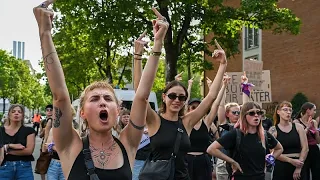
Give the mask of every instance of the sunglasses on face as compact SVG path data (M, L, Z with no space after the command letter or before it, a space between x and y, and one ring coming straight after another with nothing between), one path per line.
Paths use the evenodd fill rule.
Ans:
M176 96L178 95L174 93L171 93L166 95L170 98L168 99L175 100L177 97L179 101L186 101L187 97L183 95Z
M232 111L231 113L234 115L240 115L240 111Z
M260 116L264 114L263 111L257 110L258 111L253 111L247 112L247 115L251 116L255 116L257 114L259 116Z
M53 111L51 110L53 109L50 108L46 109L46 111Z

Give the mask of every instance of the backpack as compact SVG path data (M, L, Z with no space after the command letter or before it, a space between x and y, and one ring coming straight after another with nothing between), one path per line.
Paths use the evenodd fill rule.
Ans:
M240 150L240 146L241 142L242 134L240 130L241 129L235 128L236 132L236 144L235 149L231 150L229 150L229 158L230 156L233 160L237 155L237 152L241 151ZM231 164L227 162L226 163L226 167L229 177L230 178L231 178L233 174ZM265 142L266 149L266 153L267 155L268 145L268 141L267 134L266 130L264 130Z

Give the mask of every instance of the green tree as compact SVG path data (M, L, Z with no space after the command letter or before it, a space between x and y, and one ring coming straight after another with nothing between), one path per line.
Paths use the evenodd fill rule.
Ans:
M138 8L139 2L126 0L118 1L93 1L83 0L75 1L61 0L54 3L54 8L61 13L55 22L55 30L54 39L57 49L66 77L66 82L71 94L78 96L81 91L89 84L93 81L97 80L106 79L113 85L123 86L126 83L131 82L131 61L132 57L130 53L133 41L143 30L146 25L138 16L141 16L140 12L128 10Z
M4 106L3 107L3 114L5 111L5 99L11 99L14 94L19 93L15 90L20 86L19 78L19 75L15 72L15 68L17 68L18 67L16 62L17 60L7 52L4 50L0 50L0 75L1 73L0 80L0 97L1 99L2 97Z
M295 95L291 101L294 114L298 113L299 112L302 105L306 102L308 102L308 99L303 93L299 92L296 94Z
M146 28L151 30L151 25L150 21L154 16L151 10L151 6L156 6L160 9L160 13L170 22L170 26L164 42L166 66L166 82L171 81L177 73L178 67L182 69L189 69L189 76L194 72L212 68L211 64L203 60L204 53L211 54L207 47L214 42L205 43L203 35L213 33L215 37L227 51L227 55L230 56L239 52L238 48L242 27L245 26L267 30L271 30L275 33L287 32L298 35L301 22L289 9L277 7L277 0L266 0L262 1L252 0L241 0L241 7L232 7L224 4L228 1L218 0L213 1L183 0L168 0L144 1L123 0L119 1L113 0L109 1L103 0L97 1L93 0L82 0L74 1L62 0L56 2L54 6L61 14L55 22L55 35L54 37L64 70L78 73L80 78L73 74L74 78L67 76L66 80L68 85L83 86L97 78L108 79L110 83L119 82L119 78L124 77L118 71L118 69L123 69L128 51L132 45L132 41ZM79 65L68 66L73 62L81 64ZM131 73L128 70L127 76L130 77Z

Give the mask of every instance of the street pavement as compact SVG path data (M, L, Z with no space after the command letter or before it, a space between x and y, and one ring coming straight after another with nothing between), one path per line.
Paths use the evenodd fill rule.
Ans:
M40 154L40 148L42 140L38 135L36 138L36 142L34 150L33 155L35 159L36 160L32 162L33 171L34 171L36 163L36 161L38 158ZM41 180L41 178L39 174L35 174L34 172L34 180ZM25 124L26 126L31 127L32 127L33 124L31 123L29 124Z

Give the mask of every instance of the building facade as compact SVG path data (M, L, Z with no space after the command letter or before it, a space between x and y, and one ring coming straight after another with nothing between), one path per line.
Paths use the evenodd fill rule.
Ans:
M312 102L316 104L320 104L320 92L317 87L320 87L320 81L316 78L320 77L320 59L318 53L320 50L320 35L318 31L320 28L320 1L311 0L303 1L286 1L279 1L278 6L282 8L287 8L291 10L301 19L302 23L299 35L292 35L284 33L280 35L276 35L269 31L264 31L247 28L243 28L241 44L239 46L241 53L236 55L234 58L229 59L227 71L230 72L239 72L243 70L243 59L254 59L259 61L263 61L263 69L271 71L271 78L272 102L277 103L286 100L291 101L294 96L299 92L303 93ZM207 71L204 74L209 77L214 77L216 73L217 68L215 70ZM231 1L230 4L237 6L239 5L239 1ZM211 57L205 57L207 60L212 61ZM205 38L208 39L212 38L212 34ZM216 68L218 66L217 62L213 62ZM205 93L207 92L207 88L205 88Z

